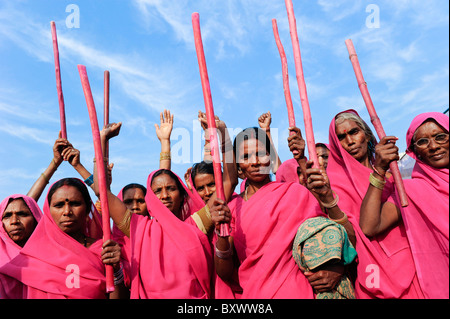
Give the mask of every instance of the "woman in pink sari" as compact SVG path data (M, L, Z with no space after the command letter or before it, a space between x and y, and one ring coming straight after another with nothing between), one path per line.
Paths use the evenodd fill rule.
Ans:
M210 292L212 261L211 247L207 237L199 228L195 218L203 219L197 211L206 209L204 203L197 203L192 201L180 179L172 171L162 169L151 173L148 178L147 185L146 203L151 217L134 214L124 205L120 199L108 191L108 198L110 209L110 214L116 225L129 239L131 257L131 299L203 299L210 298Z
M270 141L264 131L256 128L249 128L240 133L236 138L234 145L234 150L238 167L238 174L241 179L247 178L247 186L243 193L232 198L228 205L217 198L211 212L217 230L221 223L230 222L231 234L228 238L219 236L215 244L215 264L217 273L223 281L229 285L240 286L243 292L235 297L244 299L259 298L269 299L274 298L314 298L314 293L308 281L292 257L292 245L298 228L306 219L322 215L316 200L309 191L297 183L283 183L271 182L269 174L274 159Z
M376 170L373 166L374 156L374 148L377 143L373 134L367 125L354 110L347 110L336 115L331 122L329 132L329 139L330 153L326 175L332 191L336 194L334 198L335 206L346 215L342 218L348 219L352 226L353 234L349 233L349 237L355 237L358 260L355 288L356 298L417 298L421 296L410 248L403 225L393 228L381 235L370 238L366 237L359 225L361 204L369 186L369 175ZM392 177L386 182L383 193L382 202L386 201L393 189L394 185ZM327 203L334 201L332 195ZM315 182L314 176L311 183ZM316 174L320 177L324 174Z
M369 187L361 209L360 225L366 235L371 237L383 234L386 230L404 222L406 228L406 232L411 248L421 290L426 298L449 298L449 152L449 116L436 112L422 113L414 118L406 134L407 148L407 154L416 160L411 179L404 181L409 204L406 208L401 206L397 193L393 194L384 205L380 199L384 181L384 174L388 170L390 161L398 160L398 149L392 141L396 138L392 137L385 137L376 148L376 158L375 165L379 173L374 173L379 182L379 188L376 182Z
M35 200L28 196L16 194L6 197L0 204L0 211L2 218L2 227L0 227L0 267L7 263L12 259L17 256L20 251L26 243L36 227L42 216L42 213Z
M111 240L103 244L101 239L102 235L100 223L86 187L79 179L67 178L54 183L50 189L44 205L44 215L30 238L17 256L7 264L0 268L0 297L16 299L57 299L61 298L76 299L103 299L107 297L105 279L105 264L112 265L117 273L119 272L120 246ZM122 283L117 282L116 289L109 297L120 297Z

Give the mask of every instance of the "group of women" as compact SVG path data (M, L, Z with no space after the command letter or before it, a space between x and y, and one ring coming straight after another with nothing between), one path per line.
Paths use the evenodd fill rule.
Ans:
M49 166L26 195L10 195L1 202L0 253L0 298L46 298L241 299L384 298L449 298L449 116L435 112L421 114L414 118L406 135L407 153L416 160L411 179L403 180L409 204L403 208L388 165L399 158L396 136L387 136L378 142L369 127L353 109L336 114L331 121L328 144L317 145L319 169L304 156L305 143L298 127L288 128L292 132L287 141L294 158L281 163L270 135L271 113L263 114L258 120L259 126L245 129L231 142L225 123L216 117L222 152L224 200L217 198L206 117L201 111L198 116L205 133L204 162L194 164L181 178L171 171L170 145L173 117L168 111L161 112L161 124L154 127L161 143L160 168L149 174L146 186L133 183L127 184L116 196L108 189L108 205L113 224L111 241L102 242L101 203L92 201L87 187L91 187L98 197L99 191L95 164L93 175L81 164L79 151L66 139L57 138L53 150L54 156ZM64 161L70 162L83 179L66 178L51 184L42 211L36 203L56 169ZM102 146L119 133L122 123L112 123L101 131ZM113 266L115 290L106 293L105 268ZM224 223L230 232L226 237L221 231ZM112 166L105 157L110 180ZM241 178L239 191L235 192Z

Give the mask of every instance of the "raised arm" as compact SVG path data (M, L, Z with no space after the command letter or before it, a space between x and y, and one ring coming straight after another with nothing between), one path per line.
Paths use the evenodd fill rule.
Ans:
M65 139L61 138L61 132L59 132L59 137L55 142L53 148L53 157L49 165L45 171L40 175L27 194L27 196L31 197L37 202L42 194L42 193L49 182L51 178L63 160L61 153L70 143Z
M305 141L302 137L300 128L294 127L289 127L289 131L294 133L288 137L288 145L290 150L293 154L293 156L296 160L299 165L300 171L298 175L299 179L299 183L306 186L306 177L307 179L306 170L306 159L304 155L305 145L306 145Z
M395 204L388 202L382 203L381 200L384 186L386 182L386 174L389 168L390 162L399 160L398 148L395 144L397 138L392 136L387 136L382 138L375 148L375 158L374 171L370 177L370 184L360 208L360 226L365 235L369 237L375 236L383 232L389 228L397 224L401 219L401 214L400 210Z
M278 168L282 163L278 155L277 151L273 142L270 130L271 119L271 115L270 110L269 112L262 114L258 119L258 123L261 129L264 130L269 138L270 142L275 153L276 160L272 169L273 173L275 174L278 169Z
M160 125L156 124L155 125L156 134L161 143L160 164L160 169L166 169L171 170L171 153L170 138L173 127L174 116L168 110L164 110L164 111L160 113Z
M216 126L221 143L221 148L223 164L223 181L225 200L228 202L232 195L234 190L238 183L238 176L236 168L235 161L233 153L233 148L228 131L227 127L224 121L220 120L218 116L215 116L216 122ZM205 131L205 137L208 133L208 125L206 115L207 114L199 111L199 119L202 127ZM208 200L208 204L211 208L212 204L216 197L216 196L215 194ZM206 154L206 148L205 151Z

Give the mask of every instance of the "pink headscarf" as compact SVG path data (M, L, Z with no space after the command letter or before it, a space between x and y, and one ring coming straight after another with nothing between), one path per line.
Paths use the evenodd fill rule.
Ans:
M132 281L131 286L131 298L179 299L203 299L210 298L210 289L212 266L212 255L211 246L206 235L199 230L192 218L188 218L183 222L164 206L151 190L151 180L156 171L149 175L147 183L147 190L146 200L149 211L153 219L135 214L131 216L130 234L132 247L131 266ZM184 188L182 180L177 176ZM190 210L189 214L195 213Z
M408 207L401 207L397 193L390 200L401 208L402 215L413 256L420 285L426 298L449 298L449 175L449 168L436 169L419 160L412 150L412 142L415 131L428 119L433 119L448 132L449 128L449 116L436 112L422 113L414 118L408 130L406 137L408 149L407 154L417 160L412 173L412 179L404 181L409 203Z
M76 299L102 299L106 298L105 269L100 256L102 248L102 240L95 241L88 249L60 229L51 216L47 196L43 207L44 215L27 243L16 257L9 263L0 268L0 296L15 299L57 299L61 298ZM90 237L101 234L101 228L92 233L94 222L86 224L85 236ZM75 276L78 272L79 287L69 284L71 276ZM91 202L91 210L89 216L96 215L95 207Z
M16 257L22 248L13 241L9 236L2 225L0 228L0 267L8 262L15 257ZM34 199L25 195L16 194L6 197L0 204L0 216L3 216L4 212L8 205L11 200L19 199L23 199L26 204L30 210L36 221L39 222L42 216L42 212Z
M231 226L235 249L240 262L239 273L239 283L243 290L241 299L289 299L293 298L297 299L314 298L312 289L308 281L292 257L292 245L297 231L302 222L309 218L323 215L317 201L311 193L297 183L286 183L270 182L257 191L248 201L244 201L241 196L234 196L228 205L232 213L232 219Z
M369 186L369 175L373 170L365 167L352 157L341 145L335 131L335 118L332 119L329 129L329 141L330 151L327 169L327 173L332 188L339 197L339 208L346 213L355 231L356 237L356 248L358 255L357 277L355 285L356 298L415 298L419 297L417 279L415 275L415 269L404 226L400 225L374 238L368 239L359 227L360 206ZM392 191L393 185L392 177L385 185L382 201L386 200ZM355 110L348 110L341 113L353 113L359 116Z

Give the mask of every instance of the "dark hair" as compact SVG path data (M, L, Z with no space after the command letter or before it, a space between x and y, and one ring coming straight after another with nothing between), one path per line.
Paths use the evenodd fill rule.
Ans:
M81 180L74 178L64 178L54 183L49 192L47 196L48 203L50 204L53 195L60 187L65 186L72 186L78 189L82 195L83 198L85 202L87 209L87 213L88 213L92 202L91 199L89 192L86 186Z
M182 196L182 198L186 198L187 197L187 193L185 189L181 183L178 177L170 170L165 169L161 169L154 173L154 174L152 177L151 183L150 186L151 186L155 178L161 175L167 175L171 177L175 182L179 191Z
M269 138L266 133L266 132L256 127L249 127L240 132L236 137L233 144L233 150L236 162L237 167L239 167L238 159L240 158L238 153L240 144L244 141L251 139L256 139L264 143L266 150L270 157L271 163L275 162L275 152Z
M127 185L122 189L122 196L124 196L125 192L130 189L141 189L145 197L147 191L146 187L143 186L143 185L135 183L131 183Z
M321 147L327 149L329 148L323 143L316 143L315 147L316 145L316 149L317 147Z
M209 174L214 175L214 169L213 164L212 162L208 162L202 161L202 162L194 164L192 167L191 173L192 183L194 185L192 185L195 189L195 178L197 174Z

